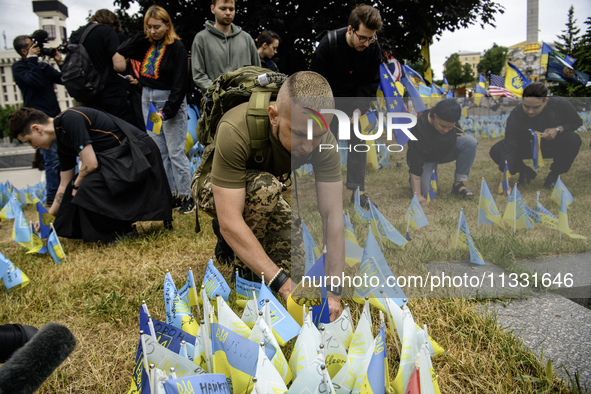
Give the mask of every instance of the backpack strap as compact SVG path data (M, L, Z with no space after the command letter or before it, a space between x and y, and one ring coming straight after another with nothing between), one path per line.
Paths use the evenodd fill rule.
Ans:
M271 100L272 92L263 89L254 91L251 95L247 110L247 125L249 132L251 141L250 145L254 152L254 158L255 162L260 164L264 161L266 152L268 148L269 138L270 122L267 110Z
M80 45L82 45L90 31L99 25L98 23L90 23L84 31L78 43Z
M347 27L337 29L328 31L327 33L328 37L330 52L331 56L334 60L336 55L338 44L337 35L344 31L345 31L349 28Z

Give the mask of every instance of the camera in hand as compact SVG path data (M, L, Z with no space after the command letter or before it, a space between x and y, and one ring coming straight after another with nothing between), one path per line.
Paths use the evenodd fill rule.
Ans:
M61 45L56 48L44 48L44 44L48 42L48 33L44 30L40 29L33 32L30 37L35 44L39 47L41 56L55 57L58 51L65 54L67 50L66 45Z

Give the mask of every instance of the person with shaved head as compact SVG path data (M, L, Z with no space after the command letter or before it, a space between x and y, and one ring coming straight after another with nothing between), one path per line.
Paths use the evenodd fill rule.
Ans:
M264 159L257 162L254 158L255 151L251 146L251 134L248 128L246 115L248 103L241 104L226 112L219 123L215 137L215 149L210 173L206 175L201 187L197 181L202 168L198 168L197 173L193 180L193 195L202 210L219 221L221 235L238 258L233 262L241 274L254 280L264 271L265 284L280 294L286 301L292 289L291 270L292 244L292 217L290 204L282 197L282 177L305 163L311 163L314 170L318 208L323 224L324 242L327 246L326 272L340 277L344 266L344 249L341 164L338 150L320 150L320 146L337 146L336 140L323 122L314 122L309 133L308 127L309 113L334 108L334 100L330 86L324 77L314 72L305 71L293 74L283 84L278 94L276 102L271 102L267 110L270 126L265 131L268 135L268 145ZM340 315L340 288L331 288L333 297L328 298L331 321ZM332 120L326 116L327 124Z

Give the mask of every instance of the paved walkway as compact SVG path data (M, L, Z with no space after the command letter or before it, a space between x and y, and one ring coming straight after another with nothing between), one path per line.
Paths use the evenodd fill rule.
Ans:
M0 183L4 183L8 180L14 186L20 189L27 186L31 186L35 185L44 179L45 175L45 171L40 171L37 169L26 168L24 169L0 169Z
M450 276L474 276L487 278L482 287L456 290L457 296L513 298L511 302L488 302L479 309L483 313L496 313L498 326L505 328L521 339L539 357L543 356L543 364L552 359L555 374L567 380L566 370L573 378L576 371L579 375L581 384L591 388L591 311L588 307L591 296L591 252L540 259L531 261L516 262L517 271L521 278L529 280L529 287L511 280L511 273L489 262L484 267L464 262L440 263L430 263L425 265L431 275L439 275L443 272ZM491 273L494 278L493 287L489 280ZM504 274L504 288L500 281ZM534 288L536 280L538 287Z

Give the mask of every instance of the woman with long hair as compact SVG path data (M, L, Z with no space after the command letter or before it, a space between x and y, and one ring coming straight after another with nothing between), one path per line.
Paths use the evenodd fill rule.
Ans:
M164 8L154 5L149 8L144 17L144 32L137 34L120 45L117 53L140 62L140 82L142 86L142 111L146 121L152 104L163 123L158 134L148 131L159 147L171 190L176 197L175 206L182 214L192 212L195 208L190 189L191 180L190 171L190 164L184 150L186 141L187 127L187 105L185 97L187 87L188 59L186 50L175 30L170 16Z

